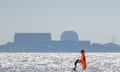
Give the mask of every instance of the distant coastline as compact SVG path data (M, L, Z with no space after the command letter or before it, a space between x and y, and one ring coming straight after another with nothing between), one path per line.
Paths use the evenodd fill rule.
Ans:
M91 43L91 41L80 41L78 35L75 31L66 31L62 33L60 40L54 41L56 40L51 40L51 33L15 33L14 40L14 42L9 42L5 45L0 45L0 52L78 52L82 49L85 49L87 53L88 52L120 52L120 46L116 44L112 43L101 44L97 43Z

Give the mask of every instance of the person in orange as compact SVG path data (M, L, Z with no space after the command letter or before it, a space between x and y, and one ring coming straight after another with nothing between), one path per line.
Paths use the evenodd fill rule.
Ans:
M72 69L75 70L76 70L77 64L77 63L81 63L83 71L84 70L85 70L87 66L86 61L85 55L85 51L83 50L81 50L81 58L76 60L74 64L76 66Z

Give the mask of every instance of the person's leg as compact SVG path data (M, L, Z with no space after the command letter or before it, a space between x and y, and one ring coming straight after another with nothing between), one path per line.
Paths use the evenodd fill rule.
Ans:
M78 62L79 64L79 59L77 59L74 64L76 66L72 69L75 70L76 70L77 64Z

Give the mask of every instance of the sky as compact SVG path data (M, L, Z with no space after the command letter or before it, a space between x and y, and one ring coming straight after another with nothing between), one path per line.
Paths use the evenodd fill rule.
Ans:
M90 40L92 44L93 43L105 43L112 42L113 38L114 40L114 42L120 44L120 0L0 0L0 44L5 44L8 42L14 42L14 34L17 33L51 33L52 35L52 40L59 40L62 33L62 32L67 31L76 31L79 36L79 40Z

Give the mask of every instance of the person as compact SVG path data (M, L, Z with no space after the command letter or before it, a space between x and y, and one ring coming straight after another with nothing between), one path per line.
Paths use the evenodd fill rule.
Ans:
M86 63L85 52L82 48L81 53L81 58L76 60L74 64L76 66L72 69L75 71L76 71L77 63L80 63L82 65L82 69L85 70L87 65Z

